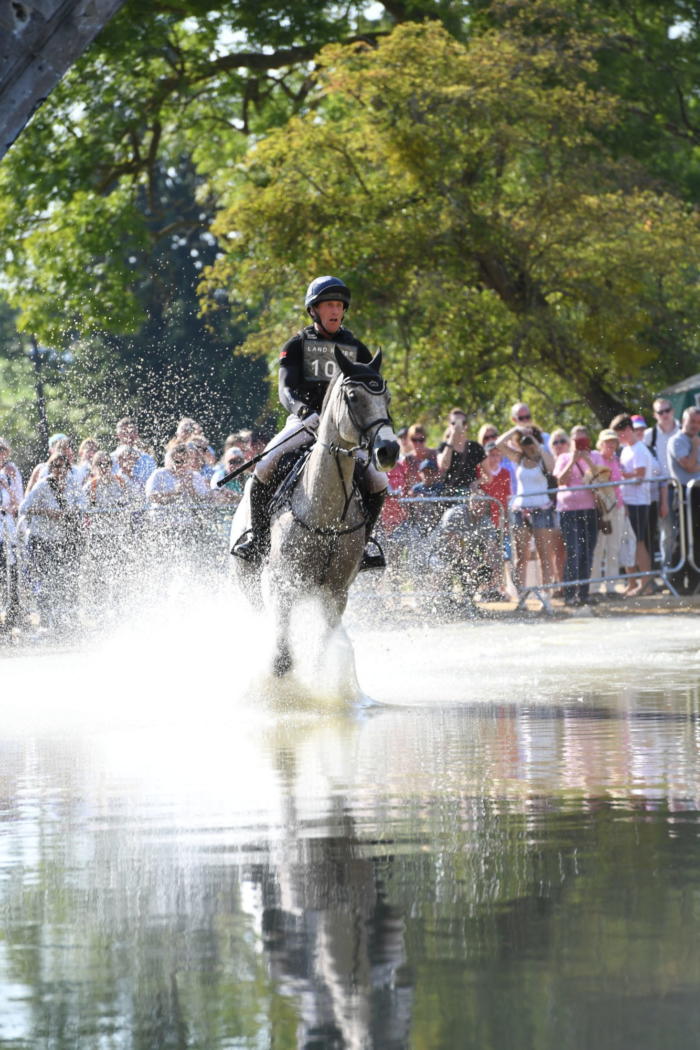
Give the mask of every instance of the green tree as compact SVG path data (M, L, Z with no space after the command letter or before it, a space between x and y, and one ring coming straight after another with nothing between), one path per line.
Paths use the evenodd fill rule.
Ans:
M200 177L200 228L207 229L212 203L201 177L206 176L215 189L219 176L244 156L249 137L283 122L304 103L311 84L309 74L319 49L329 41L350 39L369 30L362 0L340 9L328 0L239 0L234 4L204 0L185 5L161 2L145 7L133 0L125 6L41 107L0 166L0 243L5 255L5 282L12 305L20 310L19 326L56 345L75 331L137 332L144 319L144 304L137 294L138 264L154 247L191 223L191 214L178 218L160 204L163 173L176 173L192 165Z
M252 309L263 306L259 334L247 340L252 353L276 344L306 273L341 270L358 290L373 336L390 350L392 378L405 406L416 411L429 391L440 411L473 387L493 392L504 383L504 370L557 379L603 421L621 406L620 397L660 353L655 331L663 328L679 354L697 355L696 271L700 260L700 226L685 201L659 188L640 165L605 148L605 137L620 118L622 104L609 92L591 87L599 41L564 24L535 39L529 23L484 32L463 46L436 23L400 26L375 46L327 47L312 110L276 130L251 150L231 193L232 201L213 226L223 251L207 275L205 291L227 288L232 300Z
M659 192L696 203L700 186L698 158L700 61L698 13L689 0L393 0L378 5L356 0L341 8L328 0L196 0L185 7L167 0L144 6L130 0L36 114L0 166L0 242L4 255L3 288L17 314L17 326L61 352L77 338L75 368L58 373L59 383L76 381L84 359L83 385L131 402L148 388L139 359L155 362L163 314L172 319L182 280L167 257L175 241L206 239L212 217L259 165L259 149L249 164L246 151L296 115L334 127L335 141L352 128L345 89L325 79L320 93L316 74L335 58L320 50L328 43L377 45L394 25L435 17L456 40L467 41L473 61L497 40L516 64L491 63L493 99L482 93L480 105L494 106L501 124L508 176L495 178L499 145L491 135L492 167L469 175L483 202L493 190L493 219L505 199L515 208L516 185L531 191L541 162L549 186L562 179L546 165L574 165L571 195L583 203L586 176L595 183L592 198L614 190L648 192L656 207ZM504 253L482 261L488 276L473 281L473 262L464 261L466 276L442 261L455 226L436 236L444 215L403 201L398 183L395 196L402 210L390 223L398 258L387 258L382 207L377 214L378 261L348 271L366 303L372 280L372 331L391 352L406 404L424 412L456 397L484 407L498 403L499 385L550 401L550 411L585 395L567 382L579 365L577 355L532 353L533 335L562 310L517 309L515 289L532 273L517 256L526 241L502 215L496 234ZM663 275L663 291L651 296L651 272L635 317L618 317L615 361L607 361L608 341L598 347L603 375L586 365L586 401L604 415L616 397L638 402L646 388L699 367L686 290L669 291L676 278ZM563 122L571 117L566 105L550 129L545 105L529 115L527 94L536 81L552 113L561 90L586 92L589 100L611 99L609 118L578 112L572 126L588 135L585 171L577 172L576 146L564 142ZM447 175L466 159L459 109L483 137L487 123L455 97L451 104L460 134L433 138L404 112L404 146L415 130L415 141L444 151ZM272 329L265 320L265 352L297 321L299 289L317 269L317 254L289 248L296 291ZM168 179L190 185L193 195L183 212L174 212L162 187ZM232 345L251 322L249 294L241 312L228 279L229 301L242 327L216 337ZM413 270L402 264L421 240L426 252L441 248L435 266ZM634 275L609 289L608 302L623 291L631 311L636 285ZM590 261L577 273L576 303L591 289ZM422 360L435 365L431 379L446 391L439 399L421 378ZM174 342L175 322L167 334L170 367L188 351ZM592 323L586 308L578 317L590 355ZM220 375L221 361L205 352L205 372ZM342 269L352 253L332 253L330 270ZM436 360L434 349L448 338L455 351ZM674 245L658 254L647 239L660 272ZM510 296L494 268L507 262ZM563 302L569 304L574 274L567 269ZM573 240L559 261L568 265L579 249ZM401 225L419 221L434 225L411 233ZM529 340L513 321L527 315ZM610 209L621 226L626 217L617 204ZM602 218L590 210L582 229ZM432 176L425 170L419 183L428 190ZM403 302L385 290L403 287ZM610 313L592 307L607 327ZM572 316L566 332L580 338ZM549 282L539 273L534 294ZM480 204L479 219L495 232ZM591 161L598 149L600 175ZM542 201L543 185L531 200Z
M326 0L240 0L234 5L205 0L183 6L163 0L145 9L134 1L124 8L41 108L0 165L0 244L4 256L3 285L19 332L53 348L47 392L51 429L66 429L79 436L90 430L110 431L114 419L128 410L138 412L149 435L158 440L179 414L195 414L215 440L233 426L259 420L267 394L264 363L234 353L244 333L224 318L203 324L194 291L200 266L213 258L217 246L208 231L217 202L217 182L245 153L249 136L281 123L305 102L313 56L329 40L350 39L369 28L362 1L340 9ZM13 416L31 419L31 374L27 398L16 394ZM5 397L11 402L16 385L8 384Z

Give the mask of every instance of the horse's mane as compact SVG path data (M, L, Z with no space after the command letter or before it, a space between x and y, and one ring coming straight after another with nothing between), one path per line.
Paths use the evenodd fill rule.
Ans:
M381 375L375 369L364 363L355 363L353 375L362 381L362 378L375 377ZM328 402L337 384L342 381L344 377L342 372L339 369L329 383L325 393L321 408L321 413L325 410Z
M339 381L343 380L343 374L338 370L328 385L325 393L321 408L321 415L325 410L332 393Z

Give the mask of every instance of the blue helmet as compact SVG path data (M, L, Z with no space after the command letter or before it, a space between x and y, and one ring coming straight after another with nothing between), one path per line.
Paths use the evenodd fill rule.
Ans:
M346 309L350 306L351 295L350 290L342 280L333 276L328 275L315 278L309 285L305 298L305 305L307 312L311 313L313 307L323 301L335 300L342 301Z

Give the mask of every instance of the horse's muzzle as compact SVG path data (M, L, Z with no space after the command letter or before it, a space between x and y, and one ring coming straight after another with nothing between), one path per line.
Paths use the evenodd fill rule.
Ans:
M391 470L397 462L400 450L398 442L394 440L379 439L375 442L373 452L375 463L378 469L385 472Z

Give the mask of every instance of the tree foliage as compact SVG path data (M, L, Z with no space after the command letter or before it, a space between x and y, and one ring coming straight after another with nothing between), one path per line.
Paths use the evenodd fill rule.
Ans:
M689 0L396 0L378 5L357 0L342 6L323 0L197 0L185 6L162 0L144 7L130 0L34 117L0 166L0 245L5 257L3 287L22 331L71 354L74 368L60 371L63 386L80 376L87 403L148 404L166 413L184 408L189 381L204 374L213 390L230 383L241 411L260 412L264 391L250 393L267 365L243 359L234 346L254 327L245 348L268 358L301 318L298 301L309 278L322 271L343 273L363 308L357 332L384 345L405 411L436 415L454 400L488 411L517 395L550 400L549 412L582 400L603 419L622 399L637 405L645 389L698 368L696 284L700 54L698 13ZM204 285L237 320L209 313L209 332L197 320L192 288L200 264L215 257L211 220L218 211L219 260Z
M482 33L463 46L436 23L402 25L376 45L329 46L323 54L316 107L271 133L251 150L214 229L224 250L207 275L206 290L224 287L250 308L264 304L259 335L248 338L253 351L272 342L307 273L342 271L357 289L374 336L389 348L394 382L407 405L417 408L426 389L445 406L489 375L491 390L503 381L503 369L562 377L572 391L603 419L618 406L617 393L658 355L656 328L671 330L676 344L695 352L696 269L700 261L700 226L686 202L658 187L640 165L605 148L604 137L619 119L620 103L610 92L590 87L597 37L564 27L534 39L529 21Z

